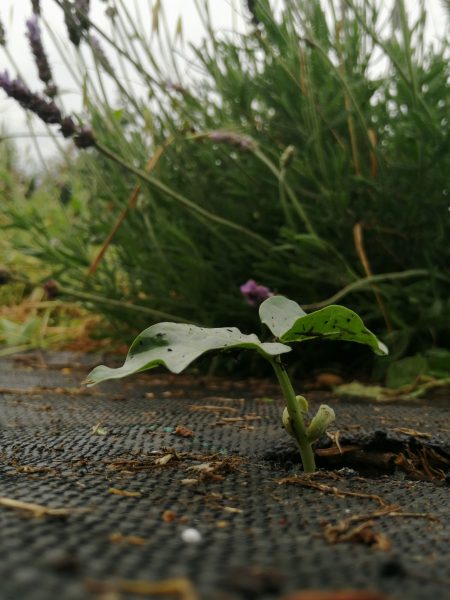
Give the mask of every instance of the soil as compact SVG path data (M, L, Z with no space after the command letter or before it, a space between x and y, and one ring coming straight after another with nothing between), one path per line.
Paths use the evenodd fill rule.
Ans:
M316 445L318 472L309 476L302 473L297 449L279 425L283 404L278 388L271 381L253 380L237 381L203 377L167 375L158 371L88 389L80 384L98 358L63 353L23 355L0 362L0 600L76 600L150 597L189 600L408 600L428 598L448 600L450 585L449 561L450 513L448 502L450 432L448 403L423 400L415 403L386 403L341 399L326 391L312 391L307 395L313 412L321 402L333 405L337 415L336 426Z

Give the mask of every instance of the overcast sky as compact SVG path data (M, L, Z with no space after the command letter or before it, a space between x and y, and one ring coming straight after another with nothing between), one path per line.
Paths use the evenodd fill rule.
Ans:
M9 51L15 65L0 51L0 72L7 68L13 76L18 71L30 87L38 90L42 88L36 74L36 68L30 54L28 42L25 36L25 21L31 14L31 0L0 0L0 18L6 29ZM174 34L178 19L182 19L185 40L199 43L204 34L201 21L195 7L195 0L161 0L167 16L168 28ZM64 106L67 111L79 110L81 105L81 95L79 87L74 83L53 44L44 24L44 44L50 56L54 77L59 87L63 89ZM244 17L243 0L210 0L211 13L215 27L219 29L245 31L246 21ZM28 129L23 111L0 90L0 127L13 136L27 135ZM42 11L47 25L70 53L73 48L68 48L67 36L60 9L53 0L41 0ZM445 34L446 20L441 0L426 0L429 17L428 35L430 39L441 37ZM138 4L141 14L141 19L149 32L151 23L151 12L149 7L156 3L149 0L123 0L131 12L134 6ZM102 27L108 27L108 19L104 14L108 4L99 0L91 0L91 19ZM23 164L36 164L36 154L25 137L17 137L17 143L21 151ZM54 143L44 137L39 137L39 144L44 156L51 156L55 151ZM405 0L409 12L415 13L418 4L417 0ZM35 123L36 131L46 134L40 123ZM391 4L390 0L384 0L385 5ZM68 55L76 58L74 53Z

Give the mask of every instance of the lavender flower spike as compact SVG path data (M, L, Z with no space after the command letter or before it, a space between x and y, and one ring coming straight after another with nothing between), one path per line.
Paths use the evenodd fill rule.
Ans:
M90 5L90 0L75 0L74 4L75 12L76 17L80 25L83 30L88 31L90 27L89 13Z
M77 129L72 117L68 116L62 119L60 123L60 131L62 134L64 138L70 138L76 134L77 133Z
M213 141L219 143L225 143L236 147L241 150L246 151L254 149L256 145L254 141L251 137L243 135L230 131L215 130L209 133L208 137Z
M63 5L64 19L68 33L69 38L72 43L77 47L79 46L81 40L82 34L82 30L80 26L79 21L76 17L74 13L72 4L67 0L63 0Z
M273 292L267 287L259 284L253 279L249 279L247 282L240 286L240 290L246 301L248 305L257 307L265 300L270 297L273 296Z
M91 125L84 125L81 129L80 128L74 136L73 135L73 140L75 144L78 148L83 149L90 147L95 146L95 137Z
M255 25L259 25L260 21L256 12L256 8L257 0L246 0L246 2L247 8L251 15L251 19L253 24Z
M75 144L78 148L87 148L95 145L95 138L91 127L88 125L78 128L70 116L63 117L62 113L54 102L45 98L38 94L32 92L23 82L19 77L11 81L8 71L5 70L0 76L0 86L6 93L10 97L14 99L24 108L31 111L46 123L51 124L59 124L62 135L66 138L72 137Z
M50 86L49 84L52 79L52 75L48 60L43 46L37 14L33 14L26 22L27 30L27 34L38 71L39 77L47 86L50 91L53 87L56 94L56 86Z
M38 21L37 15L33 14L26 22L27 30L28 30L27 35L31 43L41 43L41 33Z
M31 0L33 14L40 16L41 13L40 0Z
M22 107L33 112L41 118L46 123L51 124L60 123L62 118L61 112L54 102L46 99L39 95L34 93L18 78L11 80L7 71L0 74L0 87L3 88L8 96L17 100Z
M6 46L6 32L3 24L0 20L0 46Z
M90 35L89 38L90 45L95 58L98 62L108 74L113 75L113 69L102 47L99 39L95 35Z
M62 6L64 14L64 18L70 41L77 47L79 46L82 38L88 31L90 27L89 12L90 3L89 0L74 0L74 2L70 2L70 0L62 0Z
M0 73L0 87L5 91L8 96L10 95L11 83L11 82L8 71L6 70L2 73Z

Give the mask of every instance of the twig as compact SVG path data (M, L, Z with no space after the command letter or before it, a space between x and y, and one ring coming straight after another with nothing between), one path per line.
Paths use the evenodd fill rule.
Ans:
M354 244L358 255L367 277L372 277L373 273L364 247L363 239L362 224L359 222L354 225L353 230ZM388 313L379 290L377 286L373 285L371 287L384 319L386 326L388 332L392 332L392 324Z
M174 596L182 600L201 600L193 585L187 578L179 577L155 582L151 582L136 580L121 580L110 582L90 580L86 581L85 585L90 592L99 593L111 592L133 594L143 596L154 596L159 595L170 596Z
M341 526L348 525L359 522L367 521L386 516L410 518L423 518L434 521L439 521L439 518L429 513L401 511L399 505L387 505L383 508L369 513L352 516L340 521Z
M225 406L207 405L203 405L191 404L188 408L192 411L204 411L217 413L218 412L222 412L235 413L239 412L239 409L231 407Z
M134 208L136 205L139 194L141 190L141 183L136 184L129 197L126 205L119 216L117 221L106 238L101 247L94 260L90 266L86 276L88 278L93 275L96 271L107 250L121 226L125 220L130 210ZM150 173L153 171L159 160L166 150L169 145L176 139L172 136L162 145L157 148L155 152L148 161L145 167L145 172Z
M390 506L380 496L373 494L367 494L342 490L334 486L331 486L314 482L308 479L298 476L290 476L276 481L279 485L288 484L295 484L310 488L316 489L324 493L332 494L338 497L348 496L368 499L376 501L382 506Z
M384 550L389 550L391 546L389 538L385 535L373 530L374 520L386 516L392 517L415 518L423 518L434 521L440 521L436 516L426 513L406 512L399 510L399 506L392 505L368 514L356 515L340 521L334 525L330 523L323 523L325 537L330 543L351 542L363 543L377 549Z
M359 279L345 286L333 295L320 302L302 305L303 309L308 310L322 308L335 303L342 298L353 292L359 291L371 286L375 283L389 281L393 281L415 277L426 277L430 275L430 271L423 269L411 269L411 270L374 275Z
M335 526L330 524L325 525L324 534L327 541L333 544L345 542L360 543L364 544L372 548L386 551L391 549L391 543L388 537L384 534L374 531L373 527L374 521L370 520L358 524L352 527L341 528L341 523Z
M0 497L0 505L9 508L21 510L31 513L35 517L49 516L58 517L67 517L78 512L83 512L88 509L57 508L54 508L34 503L25 502L5 497Z

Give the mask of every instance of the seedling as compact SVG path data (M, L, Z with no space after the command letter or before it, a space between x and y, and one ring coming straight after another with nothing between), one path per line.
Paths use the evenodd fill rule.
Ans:
M95 368L87 377L86 384L90 386L111 379L115 379L163 365L173 373L180 373L197 358L209 351L239 348L255 350L271 364L279 381L286 403L282 418L284 428L297 442L305 472L314 472L315 464L312 446L326 431L335 418L334 409L322 404L307 426L304 419L309 408L304 397L296 395L280 356L291 351L289 344L319 338L334 340L345 340L367 345L377 354L384 355L388 353L386 346L369 331L356 313L342 306L334 305L306 314L296 302L279 295L270 297L261 304L259 310L260 319L270 330L275 337L274 342L261 342L255 334L245 335L236 328L204 328L192 325L167 322L156 324L144 330L132 343L123 366L115 369L103 365Z

